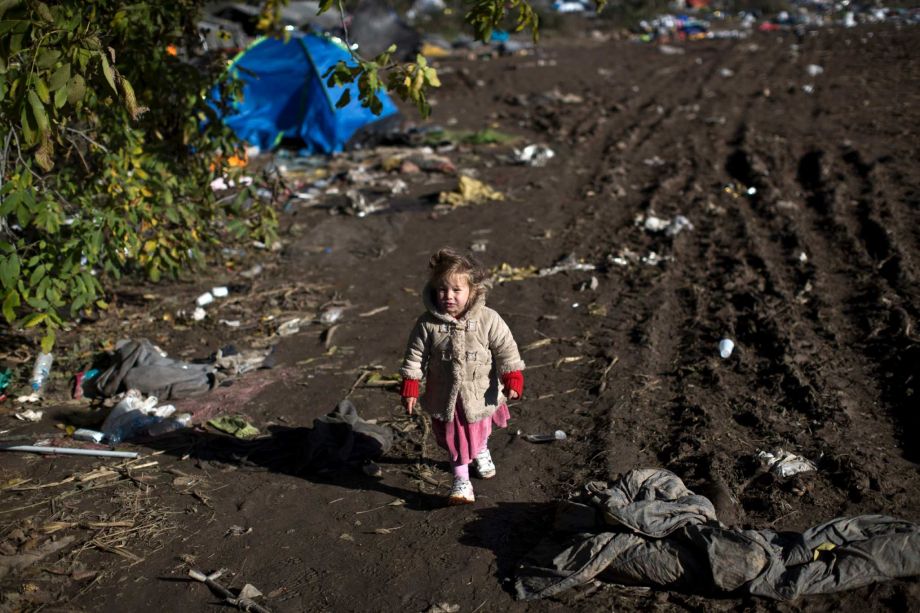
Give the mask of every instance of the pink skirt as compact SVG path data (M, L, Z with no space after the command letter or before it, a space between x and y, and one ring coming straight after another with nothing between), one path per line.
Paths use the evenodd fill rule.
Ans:
M436 440L439 446L448 451L452 463L456 465L467 465L481 451L491 433L493 424L501 428L505 428L511 416L507 405L503 403L498 408L490 417L471 423L467 421L462 409L462 403L458 400L453 421L448 423L433 417L432 425Z

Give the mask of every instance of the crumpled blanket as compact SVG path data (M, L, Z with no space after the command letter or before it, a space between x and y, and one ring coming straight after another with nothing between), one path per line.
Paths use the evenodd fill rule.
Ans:
M136 389L146 395L155 395L160 401L189 397L205 393L211 390L216 383L215 368L212 364L194 364L169 358L165 353L146 339L119 341L112 356L110 365L93 380L84 384L84 390L87 395L109 397L129 389Z
M597 481L587 484L583 502L564 502L557 515L557 530L573 533L563 541L551 538L538 545L518 573L516 588L519 599L532 600L549 597L596 579L612 582L710 594L747 593L779 600L791 600L806 594L820 594L852 589L878 581L920 574L920 525L881 515L838 518L800 533L731 529L719 524L711 501L688 490L677 476L663 469L640 469L629 472L611 487Z

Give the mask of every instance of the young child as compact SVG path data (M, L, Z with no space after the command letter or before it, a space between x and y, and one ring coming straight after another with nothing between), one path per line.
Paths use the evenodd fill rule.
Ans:
M510 416L505 400L519 398L523 390L523 362L508 326L495 311L485 306L486 290L486 271L475 261L446 247L434 254L430 261L431 277L422 294L426 311L417 321L411 334L400 374L403 378L401 394L406 411L411 415L418 399L420 379L427 379L421 404L432 416L433 428L438 444L449 452L454 474L454 481L448 504L469 504L475 501L468 465L472 462L475 472L485 480L497 474L487 444L493 425L505 427Z

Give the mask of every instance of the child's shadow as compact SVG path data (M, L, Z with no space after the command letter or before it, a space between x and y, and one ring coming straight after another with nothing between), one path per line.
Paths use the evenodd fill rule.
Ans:
M496 576L505 591L514 594L513 578L520 563L541 539L552 530L556 503L499 502L496 506L475 510L477 518L464 526L464 535L460 538L460 543L492 550L496 558Z
M201 463L220 463L234 465L244 470L266 471L298 477L314 483L332 485L350 489L376 491L404 500L407 508L415 510L429 510L446 505L444 497L390 485L372 474L376 462L366 461L353 462L347 459L351 454L374 459L381 464L416 464L412 460L401 458L388 458L374 452L374 447L379 445L375 439L354 432L348 436L347 448L333 446L317 449L316 444L310 445L312 429L307 427L270 426L269 435L252 440L240 440L228 435L199 430L181 430L139 443L168 455L193 459ZM365 453L349 454L356 449L363 449Z

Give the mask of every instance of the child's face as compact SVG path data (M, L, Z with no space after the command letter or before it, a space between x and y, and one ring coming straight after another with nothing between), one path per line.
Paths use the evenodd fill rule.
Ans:
M438 309L442 312L449 314L453 317L457 317L465 312L470 295L470 287L468 275L454 274L439 282L435 287Z

